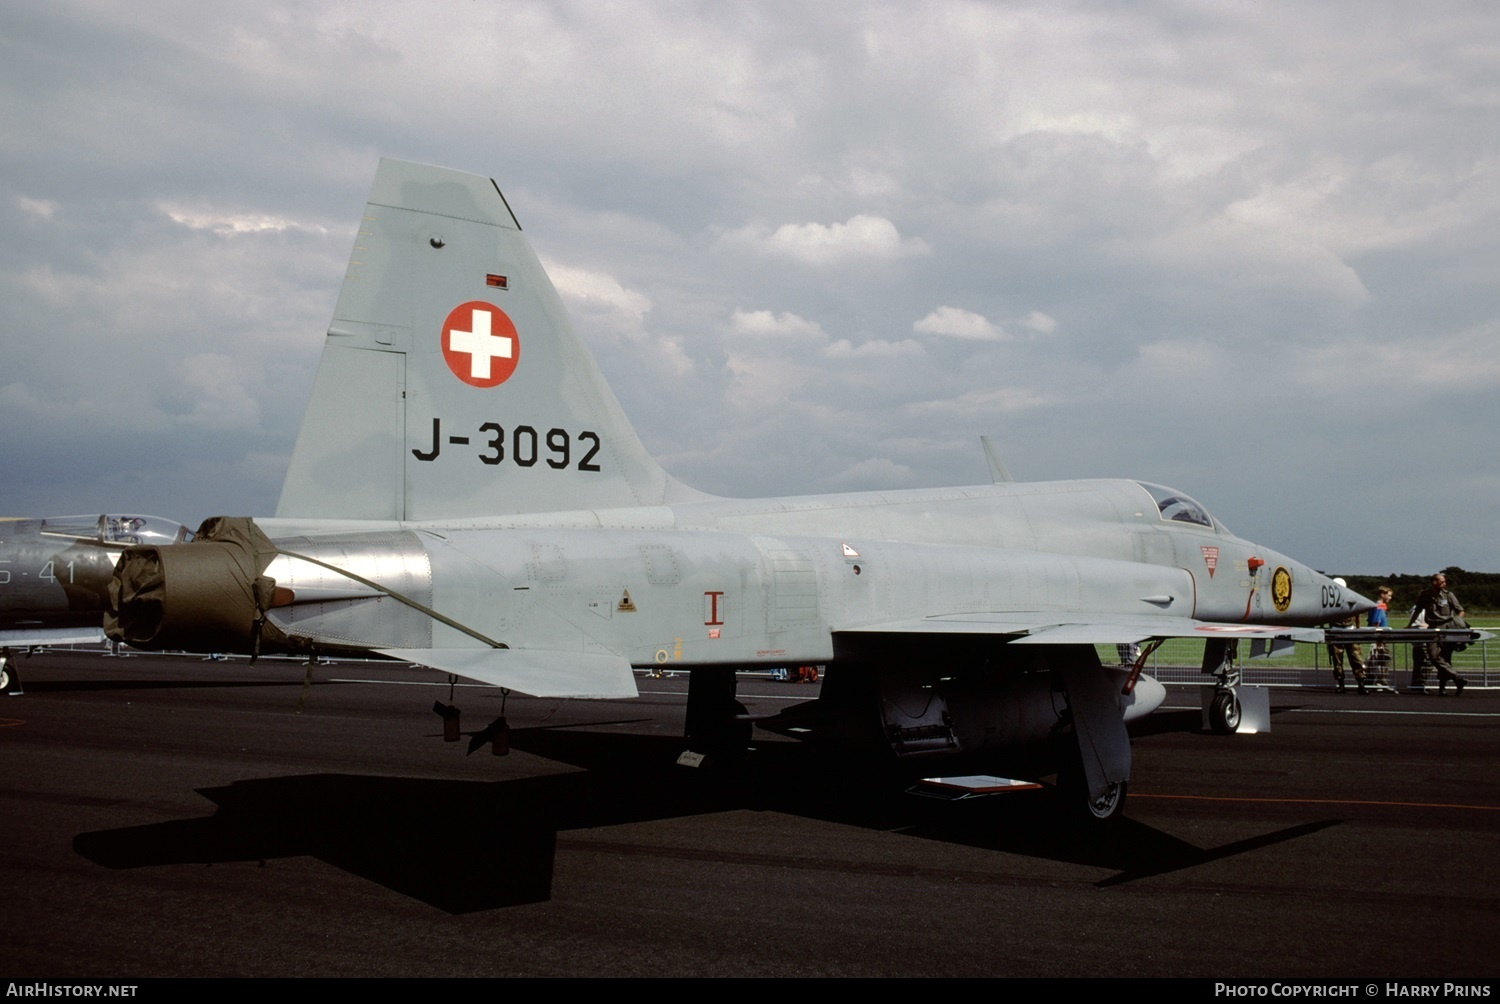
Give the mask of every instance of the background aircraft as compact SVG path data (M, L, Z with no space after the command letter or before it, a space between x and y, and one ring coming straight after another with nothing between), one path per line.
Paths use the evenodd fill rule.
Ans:
M1312 626L1370 605L1309 567L1234 535L1190 497L1156 484L1122 480L1015 483L992 458L993 485L753 500L712 498L676 482L647 454L580 339L496 184L484 177L386 160L378 171L274 519L210 519L192 543L130 547L118 568L109 637L146 648L374 652L539 696L635 696L634 668L669 666L689 671L688 743L692 752L725 758L743 750L751 727L734 694L736 668L826 663L822 696L761 724L787 734L931 774L942 761L1058 773L1088 818L1112 819L1122 804L1131 763L1124 721L1158 706L1164 690L1135 670L1102 667L1094 646L1183 636L1207 638L1205 665L1226 686L1215 707L1222 728L1235 725L1233 639L1322 636Z
M152 543L177 544L192 538L186 527L160 517L104 514L45 518L0 520L0 692L19 692L18 677L11 660L11 648L104 641L103 615L108 606L108 588L119 553L127 546Z

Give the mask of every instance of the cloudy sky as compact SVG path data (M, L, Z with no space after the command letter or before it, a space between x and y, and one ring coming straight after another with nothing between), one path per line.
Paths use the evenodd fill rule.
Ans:
M991 434L1017 478L1140 477L1189 491L1238 533L1335 572L1419 571L1449 565L1500 572L1500 11L1485 2L1147 3L533 3L484 0L338 4L54 1L0 5L0 511L17 516L132 509L196 524L209 514L271 514L377 158L386 155L492 175L500 184L648 448L688 484L725 495L790 494L987 482L978 434Z

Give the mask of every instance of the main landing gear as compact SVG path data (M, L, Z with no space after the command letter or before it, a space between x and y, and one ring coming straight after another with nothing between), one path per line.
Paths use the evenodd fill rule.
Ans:
M736 679L732 668L709 667L690 670L685 728L688 750L678 762L696 767L707 761L733 763L743 759L749 749L753 728L746 707L736 699Z
M1128 782L1123 781L1111 783L1105 793L1098 797L1083 803L1083 811L1087 814L1087 818L1099 823L1107 823L1122 816L1128 789Z
M1081 760L1075 751L1066 754L1073 761L1059 772L1057 786L1059 817L1066 824L1089 829L1114 823L1123 817L1128 789L1128 781L1107 781L1102 791L1097 794L1090 793Z
M1111 824L1123 816L1131 762L1130 740L1118 704L1118 686L1112 677L1100 671L1096 655L1091 667L1083 656L1057 666L1053 676L1065 692L1073 736L1059 738L1066 749L1058 781L1063 810L1075 823L1090 827Z

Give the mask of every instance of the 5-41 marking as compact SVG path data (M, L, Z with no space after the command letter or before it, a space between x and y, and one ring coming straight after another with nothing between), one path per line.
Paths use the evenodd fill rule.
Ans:
M55 583L65 579L71 585L74 581L74 561L67 561L64 574L59 574L57 562L53 560L47 560L37 573L37 580ZM12 570L8 566L12 563L12 559L0 559L0 585L10 584L12 580ZM24 571L19 574L23 579L29 577L30 573Z

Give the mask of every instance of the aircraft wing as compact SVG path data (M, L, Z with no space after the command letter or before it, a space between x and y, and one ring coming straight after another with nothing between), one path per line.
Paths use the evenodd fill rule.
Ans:
M1012 644L1118 644L1137 643L1156 638L1222 638L1281 639L1318 643L1325 641L1322 628L1239 624L1202 621L1178 617L1120 615L1086 619L1070 619L1067 615L957 614L889 622L846 629L839 633L914 634L978 634L1015 635Z
M382 655L538 697L604 698L635 698L639 694L630 662L623 657L609 654L540 650L479 648L405 649L377 649Z

